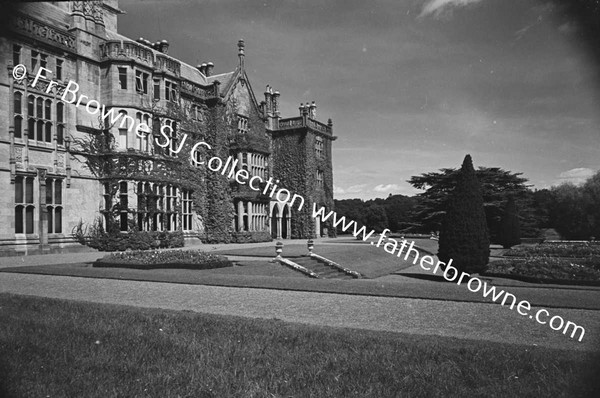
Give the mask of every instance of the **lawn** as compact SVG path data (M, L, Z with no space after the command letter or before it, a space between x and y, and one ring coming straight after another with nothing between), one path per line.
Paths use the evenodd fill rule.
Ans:
M0 384L0 395L7 397L276 397L284 396L312 397L411 397L482 396L489 397L592 396L598 392L598 355L454 339L298 325L275 320L258 320L184 312L133 308L0 294Z
M336 240L331 239L324 242L316 241L313 252L334 261L348 269L358 272L368 278L375 278L395 273L403 269L413 266L413 256L404 261L404 254L400 257L387 253L382 246L378 247L367 242L354 239L341 238ZM274 246L258 247L241 248L231 249L225 248L210 252L215 254L224 255L252 256L275 257ZM306 255L308 251L306 245L290 244L284 244L282 256L292 259L296 257ZM426 251L420 251L420 255L425 255ZM422 240L428 245L428 240ZM415 246L421 243L415 241Z

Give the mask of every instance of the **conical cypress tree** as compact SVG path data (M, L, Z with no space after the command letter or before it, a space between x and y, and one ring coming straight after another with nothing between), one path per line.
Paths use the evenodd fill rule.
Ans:
M456 186L453 191L449 200L449 204L440 230L438 258L447 264L452 258L452 265L460 271L471 273L484 271L489 259L489 238L480 184L477 179L470 155L466 155L459 173Z
M520 238L520 229L519 218L515 201L511 195L506 203L501 222L501 230L500 243L505 249L521 243Z

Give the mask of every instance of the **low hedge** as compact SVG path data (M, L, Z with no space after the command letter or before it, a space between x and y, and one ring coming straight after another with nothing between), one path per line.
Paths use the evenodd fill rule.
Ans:
M98 260L92 265L95 267L113 267L124 268L147 269L165 268L182 269L194 269L198 270L220 268L233 266L233 262L222 256L211 254L198 250L175 250L165 251L153 250L151 251L136 251L113 253L109 254Z
M233 232L231 240L232 243L250 243L265 242L269 242L273 240L269 232L261 231L263 232L249 232Z
M161 248L175 248L184 246L184 237L183 232L179 231L174 232L140 231L132 231L127 233L103 233L86 238L85 244L100 251L124 251L128 249L133 250L145 250Z

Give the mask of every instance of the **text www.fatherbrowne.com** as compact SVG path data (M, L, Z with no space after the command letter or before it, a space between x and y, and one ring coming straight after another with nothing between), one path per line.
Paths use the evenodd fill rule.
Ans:
M414 241L408 242L405 238L399 242L392 238L387 238L385 234L391 231L386 228L379 236L378 242L371 241L371 244L380 247L385 240L383 248L386 252L399 257L404 253L404 260L408 260L413 254L414 258L413 265L420 259L419 266L427 271L431 271L435 274L441 272L446 280L450 282L457 280L457 286L466 281L468 290L475 293L481 290L484 298L490 297L493 302L497 302L501 299L500 304L504 306L510 301L509 307L512 311L516 305L517 312L523 316L528 316L543 325L549 325L552 330L559 331L566 335L570 330L572 339L579 333L578 341L581 342L585 333L585 328L570 321L566 321L560 316L556 315L550 318L550 312L542 308L533 313L531 305L528 301L524 300L517 302L516 296L503 290L497 290L495 286L490 286L484 281L467 273L458 271L452 264L452 259L446 264L440 261L434 266L435 261L433 257L426 255L421 257L419 252L414 246ZM354 220L346 220L344 216L340 217L333 211L326 213L324 206L317 210L317 206L313 203L313 218L319 217L324 221L331 219L334 228L340 227L345 232L352 227L352 236L367 241L375 233L374 229L368 232L364 225L360 229Z

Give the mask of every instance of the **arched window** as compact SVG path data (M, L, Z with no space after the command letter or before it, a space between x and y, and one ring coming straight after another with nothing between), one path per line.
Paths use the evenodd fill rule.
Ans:
M35 99L33 95L29 95L28 98L28 116L33 117L35 116L34 111L34 105Z
M30 139L34 139L35 137L35 119L31 118L29 118L28 121L28 135Z
M60 206L62 203L62 179L56 179L48 178L46 181L46 199L47 211L48 229L48 233L62 233L62 206Z
M44 102L42 98L37 98L36 103L36 117L41 119L42 117L43 119L43 104Z
M30 234L34 233L34 218L35 208L33 204L34 202L34 196L33 189L34 179L30 177L16 176L15 181L15 233L23 233Z
M44 137L44 123L42 120L38 120L37 123L36 136L36 140L39 141L43 141Z
M46 100L45 103L45 119L48 120L52 120L51 113L51 107L52 103L50 100Z
M22 117L18 115L17 114L14 118L14 137L17 138L22 138Z
M51 143L52 141L52 124L51 122L47 122L45 125L45 137L44 137L46 142Z
M14 113L17 114L22 114L22 94L19 92L15 92L14 95Z
M63 123L64 121L64 106L62 102L58 102L56 106L56 109L57 113L56 118L58 123Z

